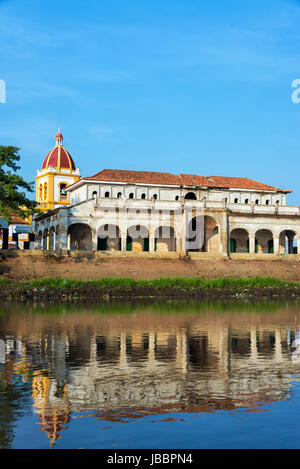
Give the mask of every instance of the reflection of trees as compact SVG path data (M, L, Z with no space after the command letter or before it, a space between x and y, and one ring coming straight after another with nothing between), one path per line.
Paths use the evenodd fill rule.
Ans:
M16 376L11 381L8 377L5 367L0 367L0 448L10 448L14 438L14 425L17 419L24 414L25 408L29 408L30 406L31 383L23 383L20 377Z

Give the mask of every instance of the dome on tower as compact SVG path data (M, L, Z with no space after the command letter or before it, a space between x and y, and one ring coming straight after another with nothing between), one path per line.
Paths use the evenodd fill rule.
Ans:
M75 164L71 156L68 151L64 148L62 143L63 137L59 129L56 135L56 145L48 153L43 161L42 170L52 167L58 170L63 169L67 169L71 171L76 170Z

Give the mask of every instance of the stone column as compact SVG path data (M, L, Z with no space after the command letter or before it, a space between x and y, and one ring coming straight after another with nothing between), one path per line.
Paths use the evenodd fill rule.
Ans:
M149 252L154 253L155 249L155 230L150 229L152 230L150 231L149 229Z
M176 247L176 251L179 255L181 251L181 236L180 232L178 232L174 227L175 239Z
M63 250L70 250L70 244L68 239L67 230L60 229L60 233L59 248Z
M278 255L279 253L279 237L278 235L274 235L273 237L274 249L274 254Z
M298 236L297 239L297 253L300 254L300 236Z
M220 254L224 257L228 257L228 218L227 211L223 210L225 211L221 214L220 227L219 240L220 244L219 248L220 250Z
M126 249L127 235L127 231L121 231L121 249L122 253L126 253Z
M98 242L98 238L97 231L96 229L92 229L92 250L95 251L97 250Z
M188 220L187 217L187 213L183 207L182 215L182 219L181 236L180 245L181 255L186 255L186 245L187 227Z
M250 234L249 237L249 253L251 254L255 254L255 236L254 234Z

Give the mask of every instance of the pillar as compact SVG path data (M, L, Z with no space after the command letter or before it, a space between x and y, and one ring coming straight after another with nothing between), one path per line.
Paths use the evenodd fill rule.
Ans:
M59 248L63 250L70 250L70 245L69 241L70 237L69 235L68 237L67 230L64 230L60 229L60 235L59 244Z
M297 239L297 253L300 254L300 236L298 236Z
M255 254L255 236L254 234L250 234L249 237L249 250L250 254Z
M126 249L127 235L127 231L121 231L121 251L124 253L126 253Z
M92 229L92 250L95 251L97 250L98 244L98 238L97 231L96 229Z
M182 216L182 221L181 234L180 247L181 251L181 255L185 255L186 253L186 245L187 227L189 221L188 218L188 213L183 207Z
M155 230L151 230L150 232L149 230L149 251L152 253L154 253L155 249Z
M274 254L278 255L280 250L279 245L279 237L278 235L274 235L273 237L274 249Z
M219 250L220 248L220 253L223 257L227 257L228 255L228 246L229 242L228 237L228 216L226 211L224 211L221 217L220 224L219 243L220 243Z

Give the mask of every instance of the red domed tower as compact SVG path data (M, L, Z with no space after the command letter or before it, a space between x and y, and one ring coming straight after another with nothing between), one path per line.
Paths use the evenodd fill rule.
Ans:
M44 211L48 211L60 206L69 204L67 193L64 191L68 186L76 182L80 179L80 170L76 166L70 154L63 146L63 136L59 129L58 133L56 135L56 144L47 154L43 162L41 170L37 170L36 183L36 200L40 209Z

